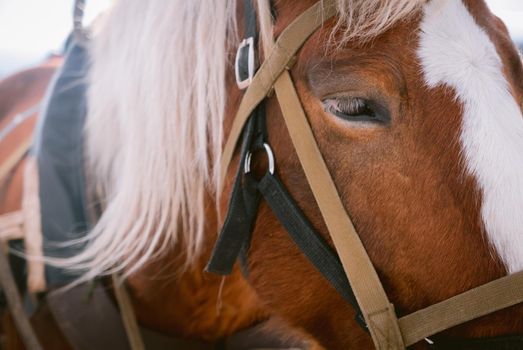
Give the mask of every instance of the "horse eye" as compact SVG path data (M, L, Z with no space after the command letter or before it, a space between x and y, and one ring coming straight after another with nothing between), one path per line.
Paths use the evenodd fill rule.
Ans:
M336 97L334 98L328 98L323 101L324 110L328 113L347 121L356 121L379 122L385 122L389 120L375 109L370 102L363 98L341 97Z

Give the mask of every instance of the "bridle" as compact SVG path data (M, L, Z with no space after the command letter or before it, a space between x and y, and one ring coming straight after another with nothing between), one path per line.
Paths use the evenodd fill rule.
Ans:
M212 272L228 275L238 257L245 260L260 199L264 199L296 244L312 263L356 311L358 323L369 332L377 349L402 349L425 339L432 346L438 345L428 337L452 327L494 312L523 302L523 271L493 281L400 318L396 316L393 304L389 301L372 263L344 207L318 147L289 72L296 54L308 38L326 21L336 14L335 0L321 0L303 13L286 28L273 45L266 45L269 53L255 74L256 14L250 0L244 0L247 38L239 47L236 60L236 70L238 85L246 90L237 112L221 159L222 183L231 162L238 140L242 139L239 168L233 187L226 219L216 244L207 269ZM280 106L286 126L304 172L336 250L332 251L330 247L314 229L278 178L274 168L275 159L267 140L265 121L264 100L273 89ZM270 167L259 181L250 174L251 153L261 149L267 153ZM505 341L516 348L523 346L523 337L493 338L496 342ZM260 21L266 20L270 13L259 13ZM491 340L484 337L484 345Z

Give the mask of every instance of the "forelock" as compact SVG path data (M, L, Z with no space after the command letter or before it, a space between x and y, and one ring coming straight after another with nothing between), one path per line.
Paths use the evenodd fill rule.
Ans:
M338 20L335 27L337 33L341 32L341 44L350 40L369 41L386 31L399 22L406 20L419 13L423 5L428 0L336 0L336 4L338 13Z

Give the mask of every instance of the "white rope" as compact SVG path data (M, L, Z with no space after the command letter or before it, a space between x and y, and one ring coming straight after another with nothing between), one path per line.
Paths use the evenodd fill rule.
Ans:
M5 126L0 132L0 142L2 142L16 127L35 114L39 112L41 104L39 103L18 114L12 119L10 123Z

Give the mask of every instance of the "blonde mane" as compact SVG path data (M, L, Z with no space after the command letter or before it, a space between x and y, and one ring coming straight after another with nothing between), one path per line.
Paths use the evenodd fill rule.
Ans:
M74 257L63 260L52 259L52 264L85 271L84 279L123 269L129 274L177 243L186 247L188 265L198 257L204 240L205 218L205 196L214 196L219 170L214 165L220 157L223 140L223 121L227 94L225 90L226 52L232 39L236 45L235 1L174 0L170 1L119 0L101 22L95 34L91 50L92 63L88 96L87 151L90 170L97 185L103 187L105 210L100 220L87 236L85 249ZM344 40L373 38L419 9L422 0L338 0L339 18L336 29L344 32ZM264 25L262 36L272 35Z

